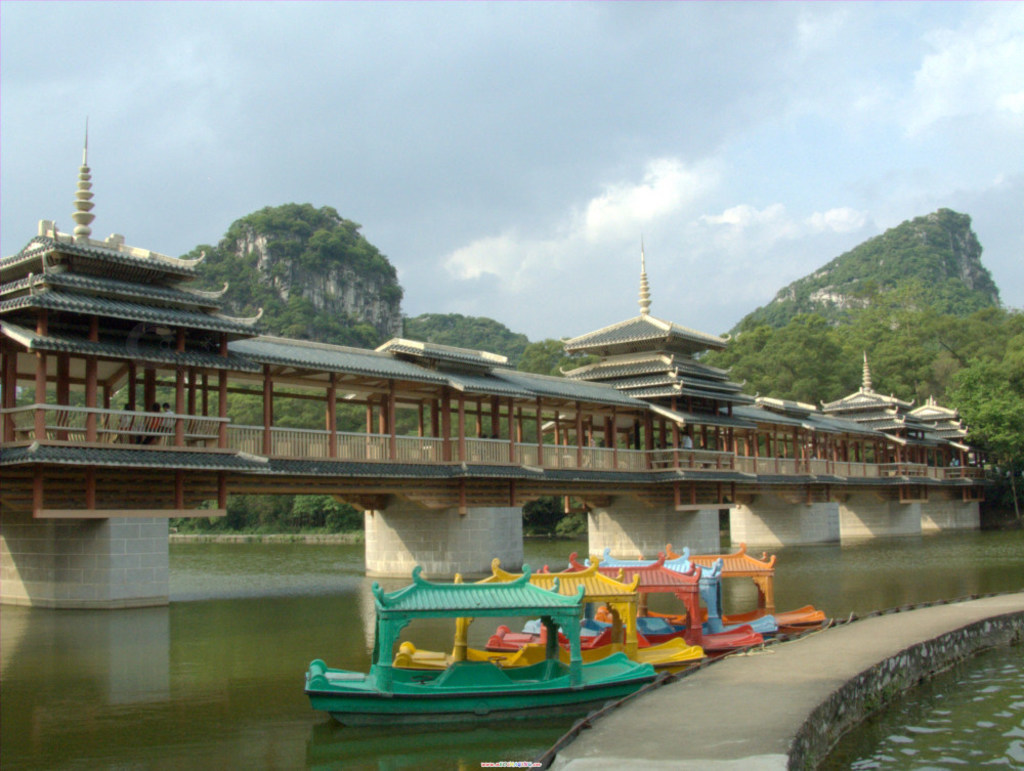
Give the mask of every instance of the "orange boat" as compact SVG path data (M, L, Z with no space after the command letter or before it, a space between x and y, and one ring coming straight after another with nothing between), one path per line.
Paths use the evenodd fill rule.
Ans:
M767 615L773 615L780 632L796 633L819 627L826 621L825 613L809 605L794 610L779 612L775 610L774 590L775 554L770 557L764 552L760 560L748 554L746 544L741 542L738 551L728 554L704 555L692 555L688 557L691 562L708 568L717 560L721 559L723 564L721 575L725 578L747 577L752 579L757 589L758 605L756 609L745 613L722 615L722 621L726 624L745 624ZM665 554L670 559L677 559L682 556L673 551L672 544L667 544Z

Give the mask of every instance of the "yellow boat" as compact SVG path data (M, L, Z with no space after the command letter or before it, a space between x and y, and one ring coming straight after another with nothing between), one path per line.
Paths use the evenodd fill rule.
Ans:
M536 586L568 596L575 596L582 585L584 592L584 602L604 603L612 616L611 642L605 645L583 648L582 653L584 662L596 661L621 651L632 661L650 664L659 670L675 671L700 662L705 656L703 649L682 639L675 639L656 645L639 648L637 634L638 576L629 585L602 574L595 564L585 570L556 573L532 573L529 580ZM451 654L419 649L410 641L403 642L393 662L394 667L413 669L444 669L455 661L490 662L502 668L528 666L544 660L546 642L526 643L516 651L495 651L470 648L467 643L467 632L470 619L458 618L456 622L455 644ZM492 575L478 583L507 583L519 579L521 575L501 570L499 559L492 562ZM559 657L568 662L568 651L559 645Z

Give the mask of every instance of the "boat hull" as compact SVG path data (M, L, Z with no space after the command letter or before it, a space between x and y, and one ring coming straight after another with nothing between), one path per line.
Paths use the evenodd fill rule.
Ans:
M567 675L548 678L508 678L503 671L489 663L465 663L450 669L460 669L460 683L448 688L443 674L394 670L395 680L389 688L379 688L376 676L329 669L319 660L312 663L307 674L306 692L314 709L325 711L342 724L354 726L490 721L524 719L556 715L582 714L609 701L618 700L635 692L656 678L652 667L635 664L620 654L593 664L584 664L582 684L572 686Z

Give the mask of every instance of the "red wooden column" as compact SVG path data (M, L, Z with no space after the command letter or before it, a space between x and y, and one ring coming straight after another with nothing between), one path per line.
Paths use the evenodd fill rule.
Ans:
M576 453L576 468L582 468L583 464L583 427L582 410L580 402L576 400L575 405L575 427L577 444Z
M541 396L536 397L536 427L537 449L537 462L539 467L543 468L544 464L543 455L542 413Z
M85 363L85 373L86 377L85 392L86 407L91 410L97 408L98 364L96 355L87 355ZM98 442L97 421L97 416L95 412L89 412L86 416L86 441L91 443ZM99 339L99 321L97 316L93 315L90 319L89 340L97 343ZM105 401L105 407L109 409L109 389ZM89 475L87 471L87 480Z
M227 447L227 368L217 371L217 417L221 419L217 426L217 446L223 449ZM217 507L223 509L226 504L227 496L227 488L224 482L224 476L222 473L217 479ZM220 354L222 358L227 358L227 335L221 334L220 339Z
M611 434L609 438L612 451L612 461L614 469L618 469L618 439L617 416L617 410L615 406L612 407L611 422Z
M128 363L127 388L128 386L127 403L127 409L131 411L135 410L137 406L137 399L136 395L138 374L137 376L137 367L134 361Z
M185 443L185 427L183 415L186 409L185 396L185 368L179 365L175 370L175 406L174 410L176 414L174 425L174 446L183 447ZM184 328L178 328L176 338L176 352L182 355L185 351L185 332Z
M514 464L516 460L516 433L514 429L514 419L513 415L514 405L513 397L509 397L507 401L508 430L509 446L509 462ZM514 501L514 493L513 498Z
M265 364L263 368L263 431L262 454L268 457L272 451L272 439L271 428L273 424L273 381L270 366Z
M395 382L392 378L389 382L389 389L386 396L387 400L387 424L389 436L389 458L393 461L397 460L396 407L396 386Z
M61 353L57 355L56 387L55 387L57 405L68 406L70 401L70 359L68 354ZM66 429L70 419L70 413L61 410L58 414L57 426L66 427L57 431L56 438L62 440L68 440L68 433Z
M45 353L37 352L36 357L35 384L35 402L37 406L34 416L34 431L36 441L46 441L45 411L41 405L46 405L47 357ZM47 310L41 310L37 322L37 335L42 336L47 336ZM36 481L40 487L40 501L42 480L41 475L37 475Z
M12 409L16 406L17 374L17 350L14 344L5 338L0 338L0 351L2 351L2 367L0 367L0 392L2 392L2 409ZM5 415L3 422L3 441L10 442L15 439L15 429L13 415Z
M336 373L330 373L327 391L327 401L326 428L330 432L329 439L328 454L330 458L338 458L337 415L337 398Z
M467 456L466 437L465 402L464 395L460 392L457 398L458 412L458 459L465 463Z
M451 437L451 410L449 388L446 386L442 388L441 405L441 425L442 447L442 457L444 461L448 462L452 461Z

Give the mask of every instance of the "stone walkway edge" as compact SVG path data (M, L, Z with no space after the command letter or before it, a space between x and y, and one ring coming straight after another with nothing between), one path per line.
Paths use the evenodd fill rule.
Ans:
M1024 591L903 606L832 622L828 628L776 641L755 649L716 660L691 671L664 676L632 696L610 704L579 721L535 763L561 771L600 771L642 763L648 769L703 769L752 771L815 768L846 732L906 690L984 649L1021 643L1024 638Z

